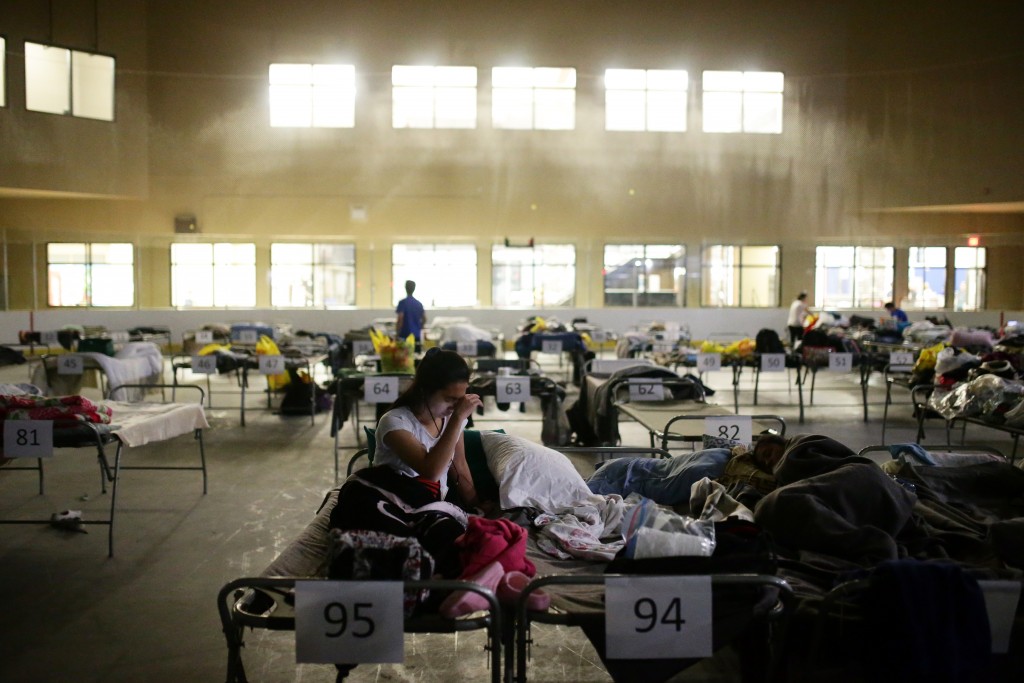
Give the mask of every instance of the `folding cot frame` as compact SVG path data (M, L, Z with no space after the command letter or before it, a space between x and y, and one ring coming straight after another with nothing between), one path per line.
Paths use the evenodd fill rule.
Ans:
M54 448L71 448L96 447L101 477L101 493L107 494L106 484L110 481L110 513L106 519L94 520L80 520L82 525L100 525L108 527L108 557L114 557L114 533L118 484L122 470L185 470L202 472L203 494L207 494L208 475L201 428L191 429L199 447L200 465L196 466L177 465L173 466L142 465L132 466L121 465L121 457L126 445L116 431L104 430L90 422L82 422L84 430L54 430ZM7 470L38 470L39 494L44 495L44 479L43 458L37 458L37 466L7 466ZM14 519L0 520L0 524L51 524L51 519ZM137 389L170 388L166 385L150 385L122 384L110 391L113 395L118 389ZM111 443L116 443L113 466L109 461L104 447ZM201 412L204 393L201 387L193 386L199 393L198 407ZM187 430L164 437L168 439L183 435ZM179 407L184 404L164 404L170 406Z
M415 615L404 620L404 633L448 633L486 629L492 683L526 682L531 623L578 625L572 613L564 611L532 612L527 608L530 594L546 586L553 587L604 583L608 577L625 576L618 574L602 574L604 564L594 563L594 573L585 575L552 575L535 577L524 589L516 605L503 610L491 589L467 581L445 580L403 581L403 589L468 590L485 597L489 606L488 611L451 619L436 615ZM227 683L247 683L241 655L245 627L282 631L295 630L294 601L291 592L297 581L327 581L319 577L245 576L228 582L218 592L217 605L228 650ZM760 586L778 589L779 597L767 616L772 619L782 619L789 611L794 593L786 581L776 576L756 574L719 574L711 575L712 587L741 587ZM639 447L599 447L595 449L583 447L564 450L572 452L590 451L607 455L646 452L659 457L669 457L662 450ZM328 494L317 513L318 517L330 513L325 507L335 489ZM349 469L351 473L353 463L367 454L366 448L354 454ZM316 518L305 529L307 535L316 523ZM263 601L259 605L255 598L257 593Z
M241 426L246 426L246 397L249 384L249 370L258 370L259 366L258 356L250 356L229 372L235 374L237 384L240 389L240 402L239 409ZM316 366L327 358L327 353L317 353L307 356L293 356L283 355L285 372L291 375L291 381L297 381L295 375L298 370L305 369L311 380L315 382L314 373ZM171 362L172 372L172 401L175 396L174 391L179 387L196 386L179 383L178 370L192 370L192 356L172 356ZM207 408L213 409L212 401L213 391L211 381L211 374L206 374L206 382ZM310 423L315 425L316 405L316 391L311 391L310 396ZM266 391L267 399L266 410L273 411L272 394L268 386Z
M931 384L914 385L911 389L912 402L917 415L918 435L917 442L923 440L924 432L923 425L924 421L929 415L943 420L945 425L946 441L947 446L952 446L952 432L956 427L958 423L961 429L961 446L966 441L966 430L968 425L980 426L991 430L1009 435L1014 443L1009 460L1011 464L1015 463L1020 439L1024 432L1024 427L993 423L978 417L970 416L959 416L948 419L937 414L929 405L929 399L936 387Z

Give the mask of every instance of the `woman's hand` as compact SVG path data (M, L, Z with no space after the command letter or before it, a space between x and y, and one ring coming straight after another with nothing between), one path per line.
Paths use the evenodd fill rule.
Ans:
M453 423L458 424L470 417L477 408L482 406L482 400L478 394L467 393L458 400L453 409Z

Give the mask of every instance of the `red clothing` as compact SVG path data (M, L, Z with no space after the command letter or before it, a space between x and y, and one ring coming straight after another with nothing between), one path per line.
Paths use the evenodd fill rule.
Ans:
M470 516L467 531L454 542L459 549L463 567L462 577L473 576L491 562L499 561L506 572L519 571L531 577L536 574L536 567L526 556L527 531L518 525L506 519L489 519L477 516Z

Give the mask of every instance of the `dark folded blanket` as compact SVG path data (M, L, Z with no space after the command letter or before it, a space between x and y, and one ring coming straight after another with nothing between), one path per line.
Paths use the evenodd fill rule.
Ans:
M828 554L867 566L886 560L898 559L902 554L895 537L910 524L916 496L898 484L873 463L851 458L831 471L784 486L766 495L755 508L755 521L781 544L791 548Z

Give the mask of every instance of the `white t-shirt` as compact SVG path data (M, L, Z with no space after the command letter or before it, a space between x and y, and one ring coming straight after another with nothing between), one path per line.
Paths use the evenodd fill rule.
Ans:
M805 301L796 298L790 306L787 325L791 327L803 326L804 320L807 316L808 312L808 306Z
M418 478L420 474L403 461L384 441L384 437L392 431L399 430L410 432L428 451L438 442L440 436L435 437L428 433L425 427L419 421L408 407L401 407L389 411L382 416L377 425L375 435L376 447L374 458L374 465L388 465L403 475ZM450 459L448 464L439 477L441 500L445 498L448 490L447 481L448 470L452 464ZM445 417L441 424L441 432L443 432L449 418ZM464 422L460 430L466 426Z

